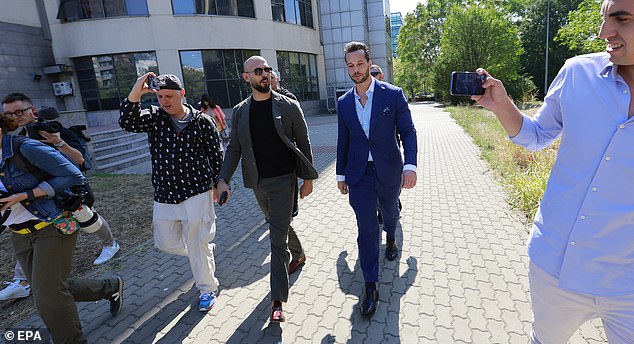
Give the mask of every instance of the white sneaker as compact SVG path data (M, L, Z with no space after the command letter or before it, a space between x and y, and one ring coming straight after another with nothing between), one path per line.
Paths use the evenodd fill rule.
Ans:
M104 246L98 258L94 261L93 265L99 265L104 263L113 258L116 253L120 250L120 246L115 242L113 246Z
M31 287L30 285L22 286L18 280L11 282L3 282L3 284L8 285L6 288L0 291L0 300L9 300L28 297L30 295Z

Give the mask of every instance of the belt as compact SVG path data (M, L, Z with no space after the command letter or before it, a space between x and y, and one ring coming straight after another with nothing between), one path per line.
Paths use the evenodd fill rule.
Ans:
M25 222L9 226L9 229L13 232L17 234L30 234L40 230L50 225L50 223L37 220L30 220Z

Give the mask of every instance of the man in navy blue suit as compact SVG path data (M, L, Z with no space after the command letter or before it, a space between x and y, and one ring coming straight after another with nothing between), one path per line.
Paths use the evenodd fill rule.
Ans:
M386 258L392 261L398 257L398 250L395 240L395 232L399 217L398 200L400 188L413 188L416 184L417 137L408 104L402 89L375 79L369 72L372 63L367 45L359 42L350 42L345 47L345 57L348 73L355 86L338 99L338 133L336 169L338 188L342 194L349 194L349 202L356 215L358 230L359 261L364 276L366 293L361 305L361 313L366 316L371 316L376 311L379 295L377 288L380 244L381 236L377 216L377 200L383 216L384 227L387 233ZM396 140L395 131L401 136L404 152L404 163Z

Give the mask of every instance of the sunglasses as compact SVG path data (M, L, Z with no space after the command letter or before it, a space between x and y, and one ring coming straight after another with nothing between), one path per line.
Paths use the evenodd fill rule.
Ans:
M370 72L370 74L374 77L375 77L381 74L380 72Z
M256 68L252 71L246 73L253 73L257 76L260 76L264 74L262 73L266 73L265 72L269 74L271 73L273 69L270 67L267 67L263 68Z

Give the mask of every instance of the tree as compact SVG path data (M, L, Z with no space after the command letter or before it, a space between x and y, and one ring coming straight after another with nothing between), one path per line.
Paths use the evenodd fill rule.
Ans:
M432 87L432 69L437 60L440 49L440 38L442 34L442 27L451 6L455 4L463 4L462 0L429 0L426 5L419 3L413 13L407 14L398 36L398 49L399 55L397 64L399 68L395 68L395 83L404 89L411 95L423 91L430 91Z
M568 23L559 30L557 35L554 40L578 54L597 52L605 49L605 42L597 37L598 35L602 21L600 12L601 4L601 0L583 0L576 10L570 12L568 16Z
M529 75L537 86L540 98L544 96L543 92L545 65L545 50L546 24L548 1L550 1L550 15L549 36L551 40L549 43L548 85L553 80L559 70L563 65L566 59L576 55L570 48L553 40L560 28L567 24L568 18L568 13L576 9L578 5L582 0L536 0L521 19L519 30L524 52L521 58L521 64L524 68L524 72Z
M506 14L493 4L473 4L465 6L453 6L444 24L439 57L434 69L434 91L436 99L455 102L468 99L449 96L449 87L451 71L474 71L480 67L486 67L489 72L504 81L511 96L518 100L529 94L534 87L530 81L520 75L520 57L522 49L518 36L518 31L509 14Z

